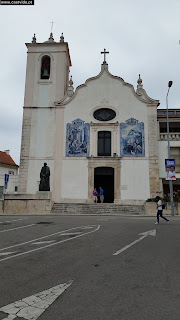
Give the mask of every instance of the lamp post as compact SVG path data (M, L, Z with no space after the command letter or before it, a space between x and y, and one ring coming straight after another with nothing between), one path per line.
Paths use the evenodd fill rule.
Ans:
M170 81L168 83L168 90L166 98L167 114L167 131L168 147L168 159L170 159L170 148L169 133L169 125L168 110L168 96L170 88L174 82ZM171 210L171 215L174 216L174 211L173 196L173 187L172 180L169 181L170 194Z

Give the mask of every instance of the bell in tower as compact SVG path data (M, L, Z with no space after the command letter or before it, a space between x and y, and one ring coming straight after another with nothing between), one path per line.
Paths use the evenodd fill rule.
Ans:
M48 56L44 56L42 57L41 70L41 79L49 79L50 77L50 57Z
M49 79L49 74L48 69L44 69L42 75L42 79Z

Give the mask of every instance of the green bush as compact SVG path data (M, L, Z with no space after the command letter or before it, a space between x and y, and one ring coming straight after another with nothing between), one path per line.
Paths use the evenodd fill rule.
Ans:
M165 196L162 198L162 202L170 202L170 197L169 196Z

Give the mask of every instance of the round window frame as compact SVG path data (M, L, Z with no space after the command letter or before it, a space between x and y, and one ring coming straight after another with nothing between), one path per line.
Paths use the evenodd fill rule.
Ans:
M114 112L116 111L110 108L100 108L96 109L93 113L93 118L97 120L97 121L106 122L110 121L116 118L117 114L118 113ZM97 118L95 115L95 113L97 113L101 111L102 110L106 110L107 111L108 110L112 112L113 113L113 117L109 119L109 118L104 120L102 119Z

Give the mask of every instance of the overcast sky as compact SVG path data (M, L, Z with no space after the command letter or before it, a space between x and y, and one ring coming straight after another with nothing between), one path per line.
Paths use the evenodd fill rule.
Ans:
M105 48L110 52L106 59L108 63L110 72L114 75L121 77L136 88L139 72L143 81L143 87L151 98L160 100L160 108L166 108L166 97L169 79L174 82L169 94L169 108L180 108L180 47L179 43L180 35L180 0L69 0L35 0L35 6L0 6L0 61L1 65L0 72L0 150L10 149L10 154L17 164L19 165L24 95L26 64L26 48L25 43L32 41L33 34L36 34L37 42L43 42L48 40L51 29L50 21L54 20L53 33L55 41L59 41L62 31L69 46L72 64L71 71L74 83L74 89L88 78L97 75L100 71L103 55L99 54Z

